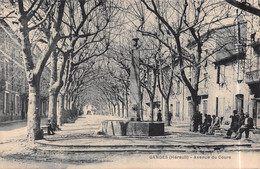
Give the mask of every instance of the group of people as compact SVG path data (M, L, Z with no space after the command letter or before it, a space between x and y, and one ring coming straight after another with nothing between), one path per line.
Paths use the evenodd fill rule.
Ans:
M241 139L243 132L245 132L245 138L248 138L249 136L249 130L252 129L253 129L253 118L249 117L249 114L247 113L243 114L245 113L242 112L238 114L236 110L234 110L233 113L233 115L229 117L232 119L230 127L227 132L225 137L223 138L231 138L232 133L235 133L235 135L234 139L239 140L237 139Z
M160 109L159 108L157 115L157 121L160 121L158 122L162 121L162 114ZM169 118L168 116L169 120L170 122L171 120L173 115L170 111L169 113Z
M225 137L223 138L231 138L232 133L235 133L235 135L234 139L239 140L237 139L241 139L243 133L245 132L245 138L248 138L249 136L249 130L252 129L253 129L253 119L248 115L250 114L246 113L245 114L242 112L238 114L236 110L234 110L232 116L229 117L232 119L230 127L227 132ZM215 115L210 115L204 114L204 121L202 124L202 115L200 112L196 112L193 117L194 119L194 131L197 132L199 131L200 133L210 135L212 135L216 132L214 131L220 129L220 126L222 119ZM199 128L200 126L200 130Z
M198 131L203 134L213 135L215 131L215 130L220 128L220 120L218 116L214 115L213 114L211 118L211 115L204 114L204 121L200 112L196 112L193 117L194 125L194 132L198 132Z
M237 139L241 139L243 132L245 132L245 138L249 138L249 130L254 128L253 127L253 120L249 115L248 113L243 114L245 113L242 112L238 114L236 109L235 111L234 109L232 117L230 115L231 120L231 124L224 138L231 138L232 133L236 133L234 139L239 140ZM224 117L220 118L215 115L210 115L204 114L204 118L202 118L202 114L200 112L196 112L193 117L194 127L194 132L198 132L198 131L203 134L212 135L216 132L214 131L220 129L220 125ZM162 121L162 117L161 110L159 110L157 114L157 121ZM169 114L170 121L172 117L172 113Z

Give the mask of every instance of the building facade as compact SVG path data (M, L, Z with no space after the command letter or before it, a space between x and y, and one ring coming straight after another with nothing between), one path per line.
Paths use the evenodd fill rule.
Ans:
M28 107L28 85L24 68L23 63L21 52L21 44L19 38L13 29L9 25L6 21L0 20L0 72L0 122L26 119L27 115ZM47 89L48 79L48 70L46 69L43 73L41 81L41 88L42 92L41 101L41 108L40 106L42 116L46 116L48 108L48 101L46 96L46 92L48 93Z
M248 112L251 117L253 117L255 126L260 127L260 29L259 31L260 21L259 17L242 11L237 10L238 16L230 22L219 28L215 28L212 32L212 36L215 42L215 47L221 49L205 61L201 66L200 83L198 93L200 101L198 110L203 114L216 115L223 118L223 123L230 122L230 117L235 109L240 113L244 113ZM170 106L169 111L173 113L173 120L178 121L184 121L189 122L191 112L190 93L186 86L178 79L176 77L173 84L173 92L170 98ZM160 109L164 112L164 105L166 103L157 89L155 102L156 101L160 102ZM150 108L149 106L144 106L145 113L149 116ZM259 8L259 1L252 1L250 4ZM192 79L192 69L189 73L189 78ZM207 49L207 43L205 43L202 48ZM212 48L212 40L210 44ZM223 44L223 48L219 46ZM162 112L163 118L164 120L164 114Z
M249 93L250 97L248 106L249 112L252 116L254 120L254 124L256 124L256 126L260 127L260 17L252 15L249 19L248 19L250 23L248 27L248 28L250 32L248 36L250 39L248 46L249 50L248 53L249 59L248 57L249 63L248 62L249 67L246 69L245 74L245 83L248 85L249 89ZM260 2L259 0L257 1L250 1L251 4L259 9L260 9Z
M259 17L247 13L235 19L233 23L225 26L214 31L214 37L217 42L225 42L225 47L218 52L211 58L208 59L203 66L200 77L201 81L198 92L200 99L199 111L203 114L207 114L216 115L223 118L224 122L229 121L232 114L233 110L237 110L239 113L244 112L248 112L251 117L253 117L255 126L260 127L260 60L259 56L260 50L260 32L259 28L260 22ZM190 117L190 107L189 102L190 98L190 94L186 87L181 83L175 80L175 85L179 92L175 93L172 97L170 103L174 113L175 120L182 120L189 121ZM253 5L258 6L257 0ZM192 78L192 73L190 73L190 78ZM216 42L216 46L220 44Z

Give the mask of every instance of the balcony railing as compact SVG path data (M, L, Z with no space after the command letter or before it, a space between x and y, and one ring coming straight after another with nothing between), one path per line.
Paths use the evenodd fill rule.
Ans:
M248 83L255 83L260 82L260 68L259 70L251 71L252 72L247 72L246 75L245 82Z

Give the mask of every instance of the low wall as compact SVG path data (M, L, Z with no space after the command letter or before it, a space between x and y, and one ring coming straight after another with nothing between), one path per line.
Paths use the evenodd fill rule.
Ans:
M149 122L133 121L113 120L106 120L108 121L104 121L101 123L100 132L101 132L106 135L113 136L160 136L164 135L164 123L162 122Z

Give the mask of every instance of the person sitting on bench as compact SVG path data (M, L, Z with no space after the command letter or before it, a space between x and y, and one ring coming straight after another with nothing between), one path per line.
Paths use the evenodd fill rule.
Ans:
M231 120L232 119L230 127L227 132L225 137L222 138L231 138L231 136L234 131L235 134L238 130L240 126L239 125L239 115L238 115L236 110L233 111L233 116L230 116Z
M53 136L55 134L52 127L51 122L49 119L46 124L48 128L48 135L51 135L51 132Z
M249 117L249 114L247 113L246 112L245 117L244 124L240 127L235 138L235 140L237 140L241 139L243 131L244 133L245 131L245 138L248 138L249 136L249 129L253 129L253 118Z
M206 115L206 118L202 128L202 132L200 133L205 134L207 133L209 128L211 125L212 120L211 115Z
M207 132L208 135L212 135L216 132L214 131L220 128L220 121L218 116L214 115L211 117L213 117L212 120L211 125L208 130L208 134Z

